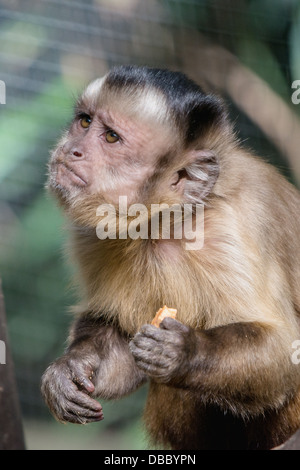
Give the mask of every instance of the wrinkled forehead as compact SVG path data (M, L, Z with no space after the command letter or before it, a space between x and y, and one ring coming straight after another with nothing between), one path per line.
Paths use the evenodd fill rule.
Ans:
M131 118L135 118L142 120L157 122L168 125L170 121L170 117L166 99L162 92L154 88L142 86L132 86L128 85L120 86L120 84L113 85L106 82L106 76L95 80L88 85L81 97L79 101L89 108L93 107L93 113L100 109L108 109L113 112L120 112Z

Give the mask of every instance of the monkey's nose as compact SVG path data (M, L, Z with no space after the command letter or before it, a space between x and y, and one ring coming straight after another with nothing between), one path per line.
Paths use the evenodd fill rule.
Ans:
M83 156L82 152L81 152L77 150L73 150L72 152L72 156L73 155L77 157L82 157Z

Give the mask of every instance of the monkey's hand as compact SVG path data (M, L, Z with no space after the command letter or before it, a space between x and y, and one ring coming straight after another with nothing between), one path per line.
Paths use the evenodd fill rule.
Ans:
M189 369L190 360L193 353L193 344L195 344L193 337L195 333L191 328L170 317L166 317L161 323L159 328L152 325L144 325L129 344L130 349L135 359L137 366L145 372L149 377L158 382L173 385L180 385Z
M42 377L41 392L50 410L57 420L64 422L68 421L72 423L83 424L103 420L103 414L101 405L95 400L88 395L94 393L95 387L92 381L97 365L92 363L91 357L87 360L75 354L70 353L60 358L49 366Z

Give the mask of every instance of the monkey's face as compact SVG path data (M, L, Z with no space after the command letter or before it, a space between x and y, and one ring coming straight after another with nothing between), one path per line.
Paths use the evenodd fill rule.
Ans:
M85 207L89 206L96 214L96 208L103 202L117 205L121 196L127 196L128 203L143 203L145 197L145 188L148 182L157 171L157 166L162 156L173 152L175 139L169 127L155 119L148 107L153 106L153 101L147 105L144 99L145 112L140 114L135 105L135 112L130 106L129 101L121 95L118 97L106 94L100 81L97 87L92 83L93 92L88 88L77 104L75 115L69 130L65 133L51 157L48 186L54 191L66 208ZM173 191L176 178L176 172L169 169L167 176L169 186Z
M128 204L140 203L145 205L165 203L171 204L201 203L210 193L218 177L218 161L215 150L217 141L223 140L218 136L222 134L226 140L228 134L220 102L216 98L205 95L198 87L179 75L147 70L126 69L122 68L90 84L76 104L75 115L68 131L64 134L57 147L53 152L50 161L48 186L56 195L71 217L85 226L97 226L96 211L101 204L108 203L118 207L120 196L126 196Z

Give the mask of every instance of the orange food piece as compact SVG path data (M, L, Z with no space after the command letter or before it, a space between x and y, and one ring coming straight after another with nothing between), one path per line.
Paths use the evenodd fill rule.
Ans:
M153 325L157 327L158 327L165 317L170 317L175 319L177 312L177 310L172 308L169 308L165 305L157 311L157 312L151 323Z

